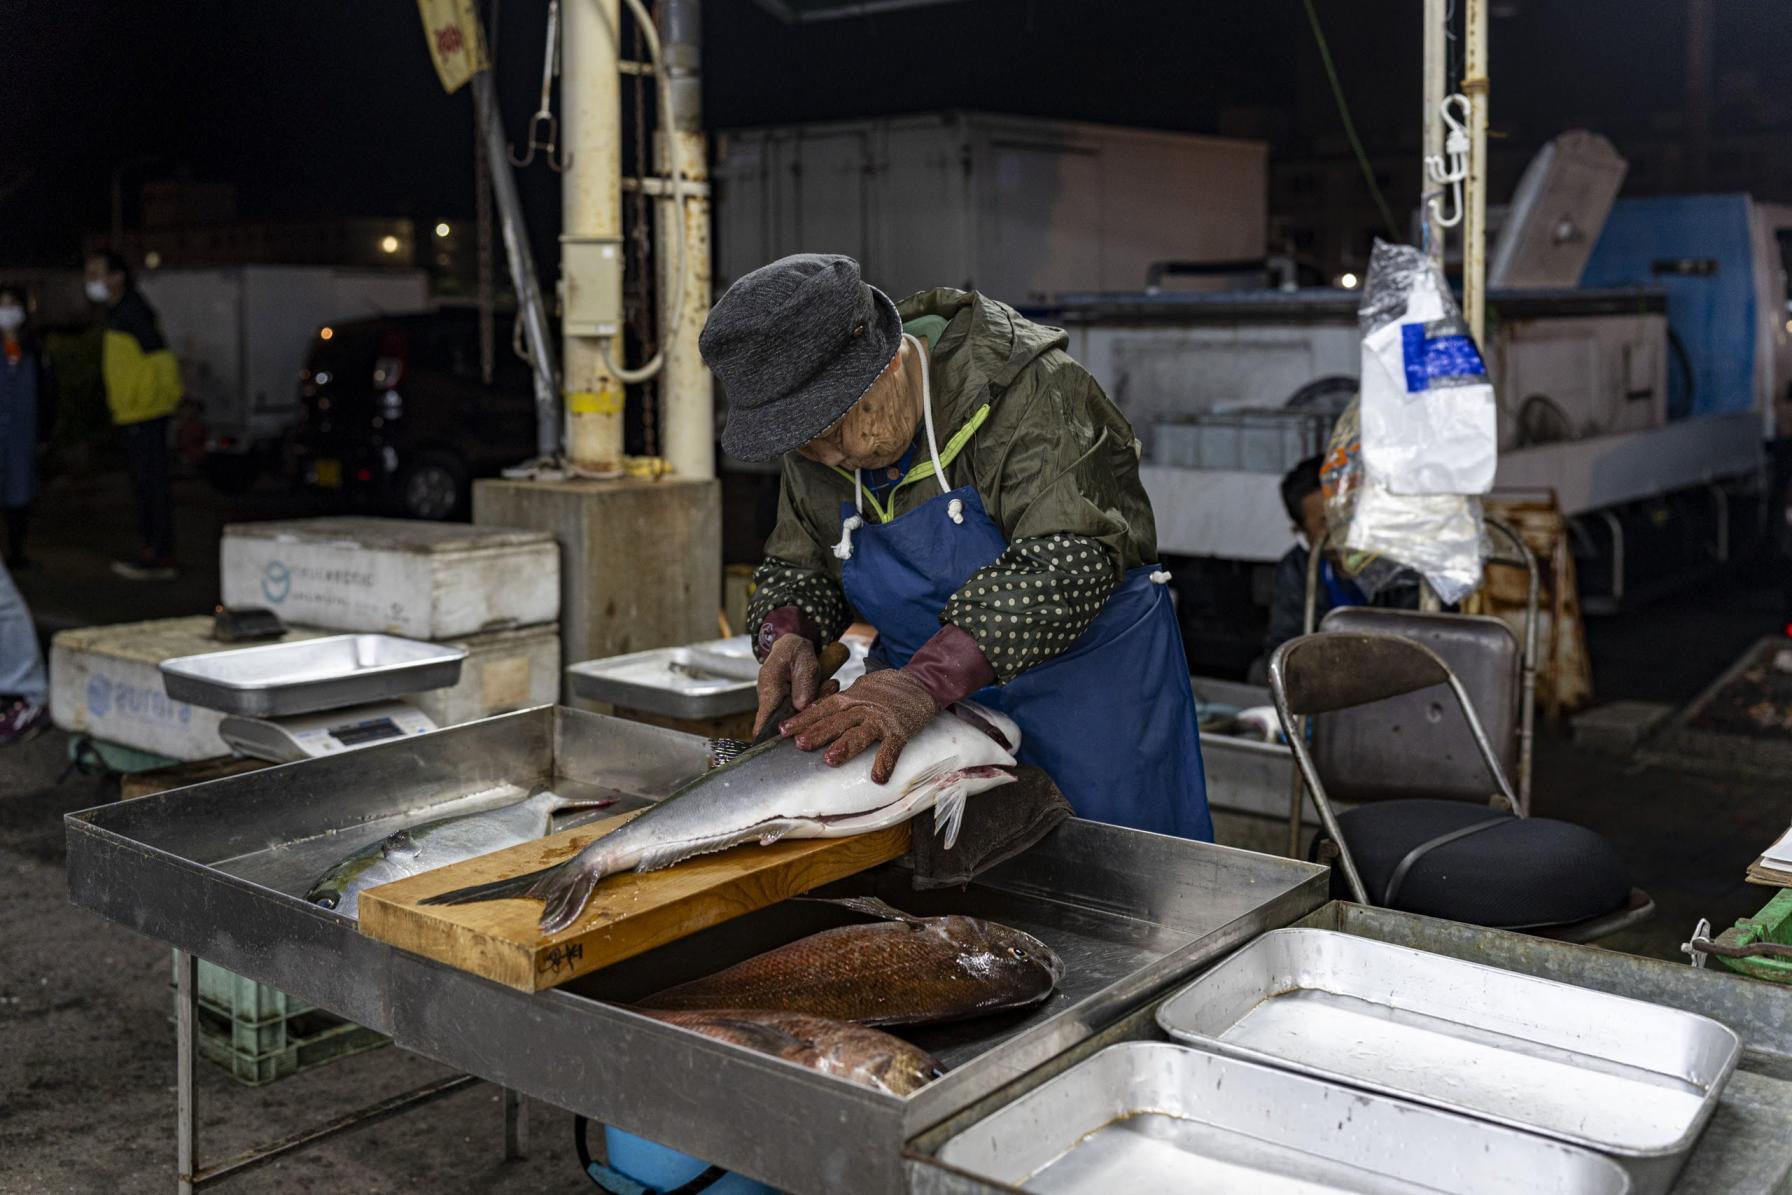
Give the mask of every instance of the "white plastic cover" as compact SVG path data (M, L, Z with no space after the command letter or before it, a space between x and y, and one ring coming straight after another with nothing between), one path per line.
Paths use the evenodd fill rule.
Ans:
M1364 462L1372 477L1395 495L1484 494L1491 486L1497 461L1497 406L1482 360L1440 271L1418 248L1376 242L1358 324L1362 333L1361 415Z
M1421 574L1444 603L1457 603L1480 585L1484 559L1482 515L1477 495L1490 488L1496 463L1497 409L1481 358L1437 269L1418 249L1376 242L1359 323L1363 335L1361 396L1337 422L1322 472L1329 527L1341 545L1340 562L1370 597L1393 582L1405 567Z

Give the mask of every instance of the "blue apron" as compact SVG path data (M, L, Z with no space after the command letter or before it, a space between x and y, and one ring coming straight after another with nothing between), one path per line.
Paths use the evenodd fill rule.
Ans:
M1182 640L1167 586L1152 581L1150 567L1131 570L1080 639L1065 652L1024 672L1010 683L984 688L972 698L1009 714L1023 731L1020 760L1045 770L1082 818L1212 842L1194 699ZM876 649L892 666L902 666L939 628L939 611L973 573L993 562L1009 545L972 487L945 492L890 522L847 527L842 587L856 611L879 630ZM852 503L843 503L842 520L858 523Z

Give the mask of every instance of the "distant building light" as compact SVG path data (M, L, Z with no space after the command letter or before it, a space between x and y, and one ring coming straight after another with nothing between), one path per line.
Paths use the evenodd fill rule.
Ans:
M439 222L435 227L435 233L438 238L447 238L451 233L451 226L446 222Z
M387 254L394 254L398 251L400 242L396 236L389 234L380 239L380 247L383 252Z
M159 252L154 250L150 250L144 254L144 265L146 269L153 270L159 268L162 263L162 258Z
M1351 272L1344 272L1338 279L1338 284L1345 289L1353 289L1357 286L1359 281L1358 276Z
M325 326L319 329L318 336L320 340L327 341L333 338L333 328ZM326 379L319 378L320 382Z

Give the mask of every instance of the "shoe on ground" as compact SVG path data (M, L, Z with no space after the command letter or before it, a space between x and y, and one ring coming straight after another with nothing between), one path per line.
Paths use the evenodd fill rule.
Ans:
M51 721L47 706L28 702L21 698L15 698L0 706L0 748L29 740L48 728Z
M112 562L111 569L113 573L123 578L135 581L173 580L180 574L172 559L146 559L134 561L121 560Z

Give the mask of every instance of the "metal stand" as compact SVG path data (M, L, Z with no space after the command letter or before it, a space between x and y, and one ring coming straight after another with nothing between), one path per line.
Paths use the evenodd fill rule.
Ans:
M198 1003L197 956L176 951L177 1032L177 1195L190 1195L204 1187L254 1169L294 1151L434 1101L481 1081L474 1075L453 1075L293 1134L267 1146L249 1150L217 1165L199 1167L195 1078L196 1036ZM504 1092L506 1161L526 1158L527 1144L526 1117L519 1094L507 1088Z

